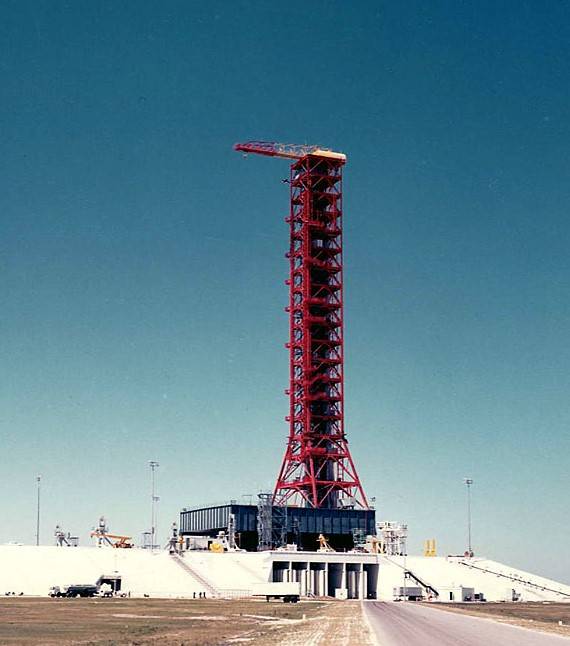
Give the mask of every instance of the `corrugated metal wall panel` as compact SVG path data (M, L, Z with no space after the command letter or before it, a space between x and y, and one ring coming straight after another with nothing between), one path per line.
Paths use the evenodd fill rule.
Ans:
M351 535L353 528L364 529L366 533L371 534L375 533L375 510L361 510L311 509L290 507L287 511L287 524L290 531L297 527L301 533L306 533L332 535ZM182 511L180 517L180 529L181 533L197 534L202 533L207 534L227 528L230 513L235 514L236 528L237 532L257 531L257 507L253 505L242 505L228 504L228 505Z

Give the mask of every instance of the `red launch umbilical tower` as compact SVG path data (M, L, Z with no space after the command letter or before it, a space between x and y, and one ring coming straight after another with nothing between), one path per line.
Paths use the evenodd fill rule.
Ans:
M290 249L287 255L290 262L289 291L290 340L287 345L290 353L290 412L286 419L290 425L288 443L274 493L274 505L296 505L317 508L368 508L368 503L351 457L344 429L343 389L342 179L342 170L346 160L346 155L314 146L302 146L253 141L233 146L237 151L293 159L290 169L290 214L287 220L290 225Z

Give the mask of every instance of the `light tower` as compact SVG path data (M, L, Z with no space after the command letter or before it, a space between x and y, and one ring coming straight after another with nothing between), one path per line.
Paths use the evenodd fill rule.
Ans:
M474 482L472 478L464 477L463 481L467 488L467 511L468 545L468 549L467 554L470 558L473 556L471 530L471 487Z
M39 546L40 542L40 506L41 484L41 475L37 475L36 479L37 491L36 519L36 546Z
M161 465L156 461L152 460L148 462L151 470L151 550L155 549L156 545L155 546L156 540L155 539L157 531L157 525L156 504L159 500L159 498L155 493L155 470Z
M286 392L290 399L288 442L274 492L274 505L293 504L306 507L335 509L354 507L368 509L368 503L351 457L344 429L343 323L342 236L342 170L347 158L344 154L312 146L292 145L253 141L233 146L238 151L294 160L290 168L290 214L286 221L290 224L289 273L289 302L290 336L288 345L290 358L290 385Z

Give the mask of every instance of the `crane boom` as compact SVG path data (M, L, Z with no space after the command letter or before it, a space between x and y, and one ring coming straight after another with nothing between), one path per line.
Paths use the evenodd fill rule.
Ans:
M279 157L298 160L310 155L314 155L339 160L345 163L346 159L346 155L342 153L332 151L315 145L293 144L287 144L274 142L256 141L249 141L242 143L238 143L234 145L234 150L244 152L245 154L252 153L273 157Z

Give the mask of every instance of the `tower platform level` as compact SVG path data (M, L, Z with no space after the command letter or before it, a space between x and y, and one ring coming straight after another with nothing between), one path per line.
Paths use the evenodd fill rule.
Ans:
M340 551L353 549L353 530L360 530L366 534L375 534L375 510L351 509L318 509L303 507L290 507L270 506L270 512L264 518L270 526L271 536L263 544L263 538L260 534L260 513L264 514L257 505L244 505L230 502L220 505L187 509L183 509L180 514L180 535L184 537L203 536L214 538L222 531L227 533L231 527L236 536L237 546L248 551L257 551L260 545L260 540L265 549L277 548L281 545L294 544L301 550L317 550L319 534L325 536L333 549Z

